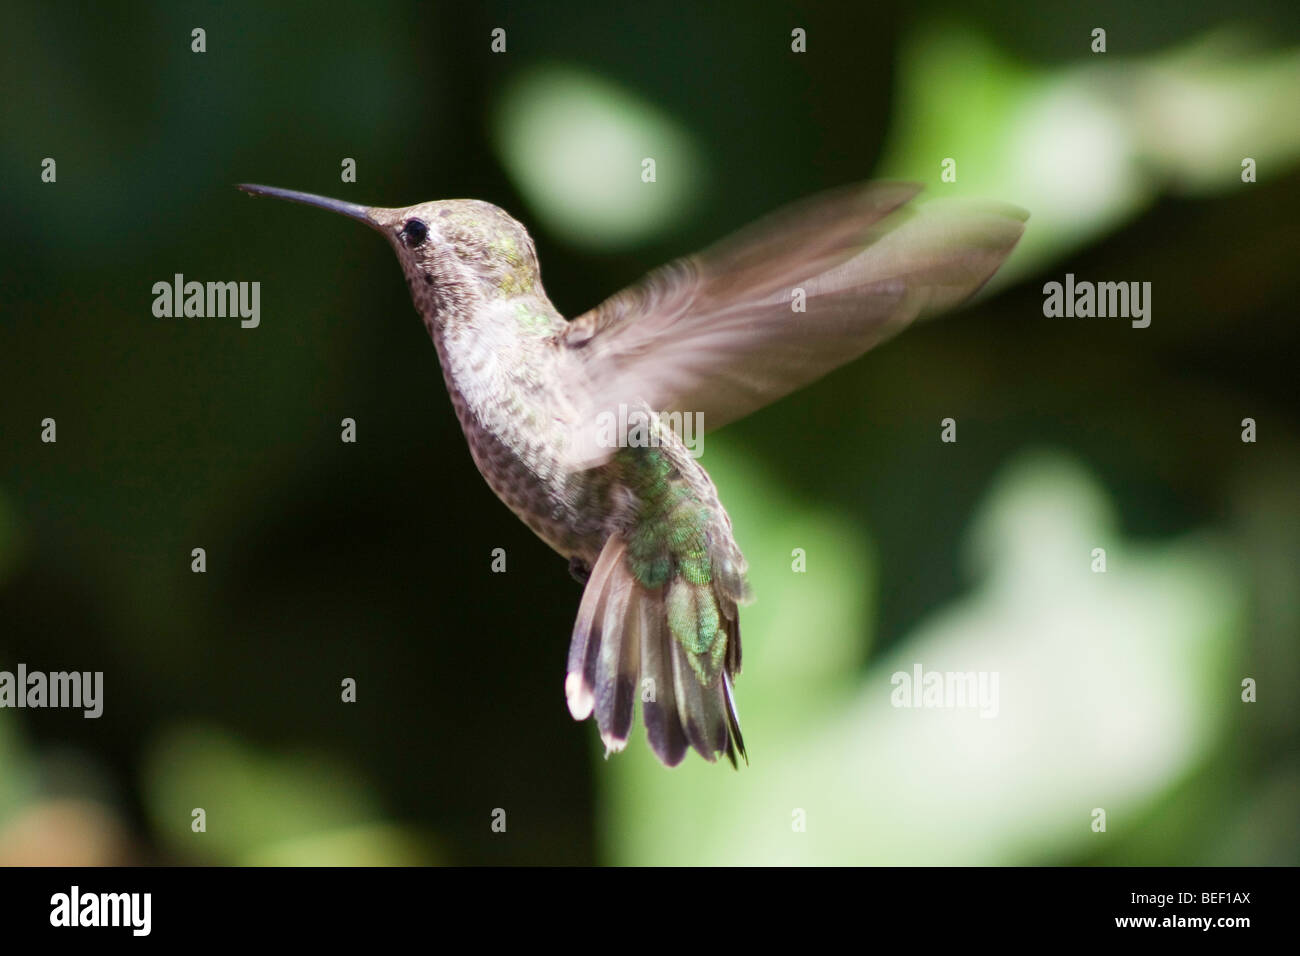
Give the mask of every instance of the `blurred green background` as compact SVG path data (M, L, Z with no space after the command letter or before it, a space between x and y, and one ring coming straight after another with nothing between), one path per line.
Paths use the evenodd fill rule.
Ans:
M799 4L753 1L740 4L300 4L8 5L0 47L0 208L0 669L103 670L106 713L0 710L0 863L955 863L1294 864L1300 861L1298 678L1300 536L1296 223L1300 218L1300 10L1292 3L1068 4ZM747 668L737 686L752 764L739 773L694 759L671 773L656 765L639 729L628 751L605 762L593 726L573 724L563 703L562 670L580 593L564 565L494 498L475 470L390 249L353 222L236 193L234 182L265 182L382 206L461 196L492 200L530 226L553 302L572 317L652 268L803 194L879 175L926 182L928 195L976 195L1019 203L1033 214L1024 242L986 296L962 313L917 328L818 384L705 440L705 457L750 563L758 602L743 613ZM891 708L891 673L923 668L1000 673L1000 714ZM1152 323L1042 317L1043 283L1064 277L1153 283ZM186 279L261 281L261 324L153 317L153 282ZM958 420L957 444L938 441L942 418ZM657 158L657 183L640 182L642 157ZM342 418L357 420L357 444L339 441ZM190 572L192 548L206 548L207 573ZM40 182L43 158L57 159L57 183ZM40 442L45 417L57 419L57 444ZM342 159L356 159L357 183L340 182ZM508 572L491 573L492 549L506 549ZM1257 160L1258 182L1242 183L1242 158ZM358 681L357 703L339 702L346 677ZM957 160L957 183L939 181L944 158ZM1258 702L1242 703L1242 679L1258 681ZM192 808L207 810L207 832L191 832ZM791 52L793 28L807 30L807 53ZM1090 52L1095 27L1107 30L1107 53ZM1095 547L1107 549L1107 573L1090 571ZM1245 417L1257 420L1258 442L1240 441ZM206 30L206 53L191 52L192 28ZM495 27L506 29L506 53L490 52Z

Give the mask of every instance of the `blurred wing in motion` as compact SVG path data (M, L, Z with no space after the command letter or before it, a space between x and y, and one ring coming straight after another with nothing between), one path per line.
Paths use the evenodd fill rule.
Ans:
M575 469L597 465L612 453L596 425L603 413L644 403L657 412L703 413L703 427L712 430L745 416L863 354L914 319L951 308L978 290L996 271L1022 234L1027 213L1014 207L986 202L939 201L920 206L907 204L920 188L909 184L879 183L825 193L768 216L700 254L670 263L569 323L562 340L566 381L576 382L579 430L570 452Z

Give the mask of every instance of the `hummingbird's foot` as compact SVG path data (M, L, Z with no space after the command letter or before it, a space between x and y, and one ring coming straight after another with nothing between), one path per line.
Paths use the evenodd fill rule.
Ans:
M585 585L590 577L591 571L591 567L586 561L581 558L575 556L570 558L569 563L569 571L572 577L579 583Z

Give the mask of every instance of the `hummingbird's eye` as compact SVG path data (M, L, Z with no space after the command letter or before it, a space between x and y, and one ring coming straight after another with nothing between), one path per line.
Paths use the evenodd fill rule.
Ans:
M425 222L417 218L412 218L405 223L400 233L403 244L410 248L417 247L426 240L429 228Z

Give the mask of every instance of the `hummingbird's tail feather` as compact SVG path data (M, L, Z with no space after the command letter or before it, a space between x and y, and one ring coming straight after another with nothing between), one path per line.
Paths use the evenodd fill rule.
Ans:
M724 672L722 676L723 689L726 702L728 726L731 738L728 742L727 755L733 767L738 767L736 752L748 763L748 759L740 726L738 714L734 700L730 674Z
M711 763L722 753L734 764L746 755L730 683L740 661L738 620L734 601L708 584L692 584L679 577L653 589L639 583L627 561L626 543L617 533L608 539L586 585L571 643L565 686L569 709L577 721L594 715L607 751L622 751L630 735L638 693L642 697L647 734L653 752L667 767L679 764L691 746ZM710 666L704 655L691 649L698 639L691 629L697 621L721 621L727 644L721 666Z
M639 595L636 585L628 574L619 575L616 569L608 586L596 668L595 716L602 740L610 753L625 749L633 722L640 663Z
M610 536L588 578L574 628L566 673L565 692L570 711L575 720L584 720L591 715L595 705L596 673L603 626L606 595L612 572L620 565L626 545L616 536Z
M679 721L684 728L687 737L694 749L711 762L715 760L717 753L727 751L729 743L729 729L721 673L717 675L711 687L702 684L688 662L688 652L675 639L671 644L674 672L674 691Z
M568 708L575 721L585 721L593 712L606 749L616 752L627 746L636 707L637 681L641 673L641 591L622 560L627 547L620 536L611 535L591 571L573 629L573 639L569 647L568 671L564 679L564 696L568 698Z
M583 720L594 714L607 751L620 752L626 745L634 718L636 694L641 663L640 624L642 592L624 565L625 544L619 535L612 535L606 543L587 582L571 641L565 686L569 709L574 719Z
M642 678L650 694L643 693L643 707L648 739L652 749L661 762L670 767L675 766L682 761L688 748L688 740L679 718L674 687L673 654L674 641L668 628L661 601L657 597L641 600L641 640Z
M748 759L740 726L732 685L733 678L741 672L741 642L737 609L735 604L723 601L725 627L728 641L726 660L722 673L722 689L725 701L729 735L726 753L733 767L737 766L736 752L748 763ZM747 588L742 580L741 584L745 589L740 593L747 594Z

